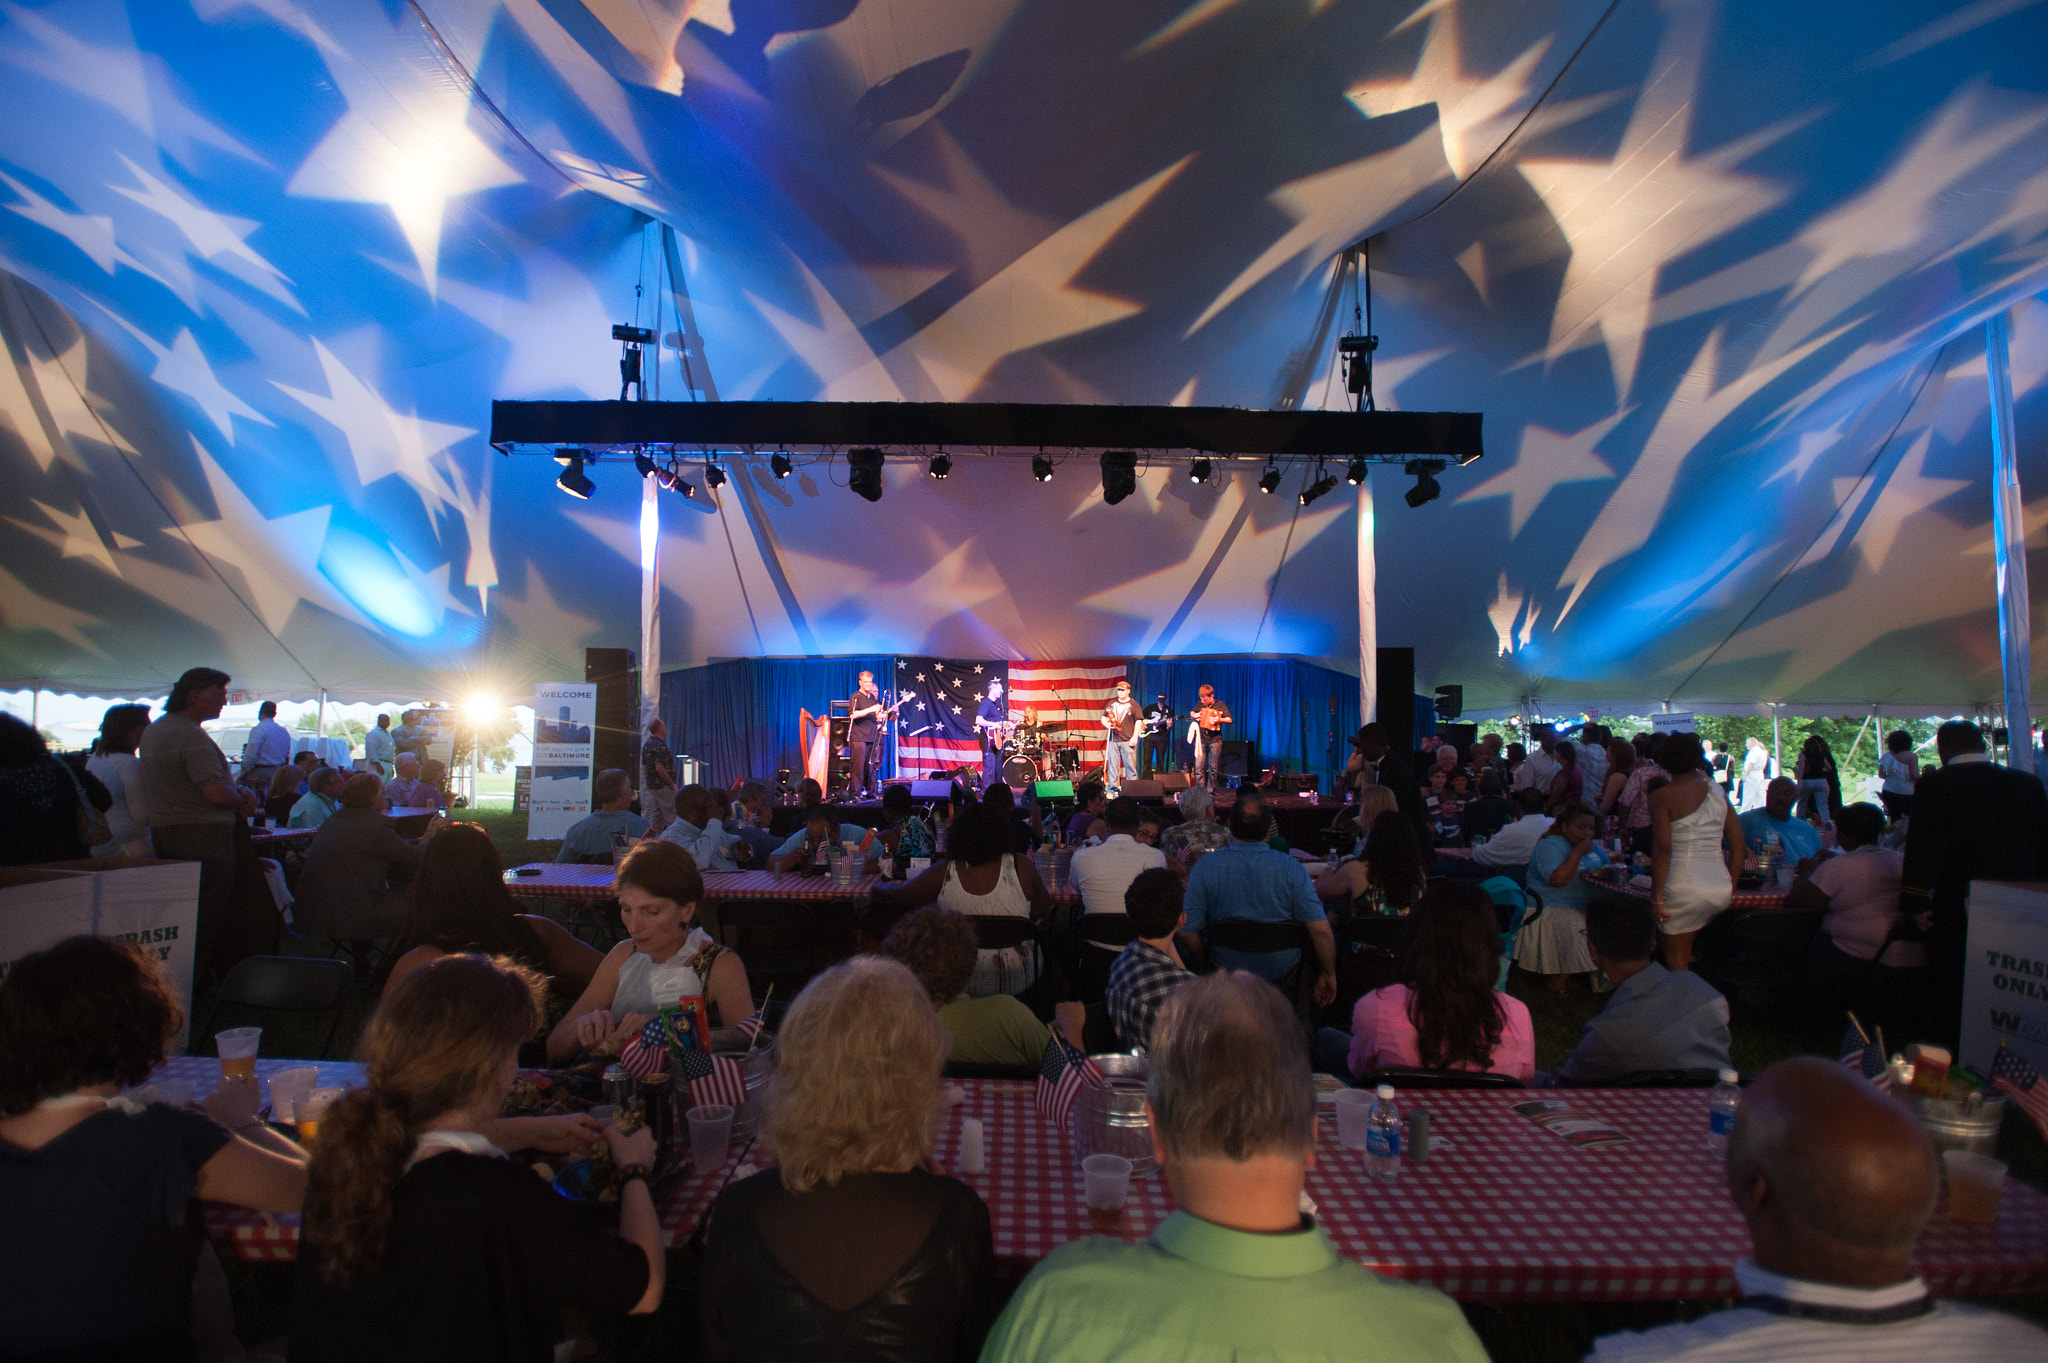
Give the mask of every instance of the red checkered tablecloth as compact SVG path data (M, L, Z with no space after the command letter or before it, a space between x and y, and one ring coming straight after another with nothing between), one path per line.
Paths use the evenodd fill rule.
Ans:
M882 878L877 868L851 886L836 886L831 877L757 870L707 873L703 876L707 898L733 901L866 902Z
M1730 908L1747 911L1785 909L1789 900L1788 892L1781 890L1738 890L1732 895ZM1617 892L1648 902L1651 898L1649 888L1641 888L1628 884L1619 884L1594 872L1584 872L1581 876L1596 888Z
M1735 1293L1731 1264L1751 1251L1746 1229L1726 1197L1720 1165L1705 1150L1707 1092L1627 1090L1530 1092L1473 1090L1404 1093L1403 1111L1422 1105L1432 1112L1434 1134L1449 1143L1422 1165L1406 1164L1393 1185L1375 1184L1364 1175L1362 1153L1339 1148L1328 1108L1319 1124L1317 1162L1306 1183L1323 1225L1342 1253L1388 1276L1424 1283L1466 1300L1706 1299ZM991 1212L997 1259L1005 1276L1018 1277L1058 1245L1089 1234L1080 1173L1068 1142L1037 1116L1029 1082L966 1081L967 1101L949 1113L934 1154L957 1173L960 1118L981 1117L987 1126L988 1170L964 1179L982 1195ZM2009 1180L1995 1227L1968 1227L1937 1216L1920 1239L1914 1266L1941 1295L2028 1292L2048 1286L2048 1195ZM1512 1103L1557 1096L1637 1138L1626 1146L1580 1151L1511 1112ZM1120 1235L1129 1242L1145 1236L1173 1207L1162 1177L1137 1181Z
M600 901L612 898L613 867L606 865L587 865L552 863L530 863L503 874L503 880L509 894L516 898L549 898Z

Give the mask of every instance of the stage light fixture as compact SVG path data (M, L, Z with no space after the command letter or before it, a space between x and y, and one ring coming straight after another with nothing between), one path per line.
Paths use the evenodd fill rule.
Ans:
M1325 475L1304 489L1299 496L1300 504L1305 507L1311 504L1331 491L1337 486L1339 480L1333 475Z
M778 480L787 478L792 473L792 464L787 452L778 452L772 456L770 463L773 475Z
M848 451L849 475L848 484L851 490L870 502L878 502L883 494L882 474L884 459L883 450L868 448L856 448Z
M1036 481L1043 482L1050 481L1053 475L1053 462L1042 454L1032 458L1032 475Z
M722 467L707 460L704 472L704 480L707 487L715 489L723 485L726 481L726 475Z
M587 500L595 490L594 482L584 473L584 462L581 451L573 451L565 462L565 466L556 483L563 491L576 498Z
M1347 480L1354 486L1362 485L1367 481L1368 471L1367 461L1361 456L1354 456L1349 462L1347 473Z
M931 456L928 465L928 475L934 479L945 479L949 474L952 467L952 458L946 454L941 452Z
M1136 491L1135 471L1136 452L1132 450L1106 450L1100 457L1103 501L1109 505L1116 505Z
M1416 478L1416 485L1405 494L1405 500L1410 507L1417 508L1437 499L1441 494L1441 488L1434 476L1445 468L1444 460L1410 460L1404 467L1404 471Z
M1258 486L1261 492L1269 495L1276 492L1281 480L1281 476L1278 469L1269 462L1266 471L1259 481Z
M1207 458L1196 459L1190 466L1189 471L1190 480L1199 484L1205 484L1210 480L1213 470L1212 462Z
M683 479L679 469L671 467L662 469L655 475L658 485L666 490L679 493L686 498L694 497L694 486Z
M653 476L657 467L654 460L643 450L635 451L634 462L636 470L643 479Z

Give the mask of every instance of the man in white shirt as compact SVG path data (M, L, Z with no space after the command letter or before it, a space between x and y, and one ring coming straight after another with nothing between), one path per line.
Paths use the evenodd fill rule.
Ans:
M1544 811L1547 798L1542 790L1523 788L1515 790L1513 798L1521 815L1516 821L1503 827L1484 843L1474 848L1472 860L1475 865L1493 870L1526 866L1537 844L1548 831L1553 821Z
M1737 1261L1733 1270L1745 1300L1732 1310L1640 1333L1619 1333L1597 1341L1591 1358L1609 1363L1655 1360L1852 1360L1859 1363L2048 1358L2048 1331L1982 1307L1934 1299L1908 1266L1915 1240L1935 1208L1939 1168L1932 1143L1910 1111L1837 1064L1802 1056L1770 1066L1745 1092L1726 1159L1728 1192L1749 1226L1755 1257Z
M1111 800L1102 815L1110 834L1101 844L1077 848L1071 857L1070 880L1081 895L1084 914L1125 915L1125 894L1132 882L1145 870L1166 867L1166 855L1157 848L1139 843L1135 835L1139 826L1138 805L1128 797ZM1103 948L1114 953L1121 946Z
M1536 746L1513 772L1512 790L1537 789L1547 794L1559 767L1553 753L1556 740L1555 730L1548 724L1533 727L1531 738Z
M396 743L390 730L390 714L378 714L374 728L368 731L364 742L365 758L380 777L388 781L395 775Z
M290 733L276 721L277 705L272 701L265 701L259 706L258 719L245 741L238 780L240 784L260 792L267 791L276 770L292 760Z

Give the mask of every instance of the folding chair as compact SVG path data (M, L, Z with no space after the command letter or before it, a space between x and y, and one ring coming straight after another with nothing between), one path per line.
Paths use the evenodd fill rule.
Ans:
M244 958L231 969L208 1010L205 1022L193 1031L195 1036L209 1035L221 1004L290 1011L329 1011L332 1018L317 1058L326 1058L353 989L354 973L348 963L340 960L307 957L258 955Z
M1400 1089L1437 1090L1470 1089L1523 1089L1527 1086L1519 1079L1507 1074L1398 1066L1377 1068L1355 1078L1354 1087L1371 1088L1384 1084Z

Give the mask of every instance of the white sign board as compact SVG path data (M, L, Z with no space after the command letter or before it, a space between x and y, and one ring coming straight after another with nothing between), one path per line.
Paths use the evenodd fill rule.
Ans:
M1977 881L1970 885L1960 1060L1981 1074L1987 1073L2000 1041L2018 1052L2037 1069L2048 1074L2048 885Z
M561 839L571 826L591 812L592 746L597 690L596 683L543 683L536 686L532 776L528 836L532 839Z
M141 944L162 964L170 981L189 1006L193 973L200 863L136 858L103 858L38 867L7 868L0 876L0 977L17 959L71 936L87 934L128 938Z

